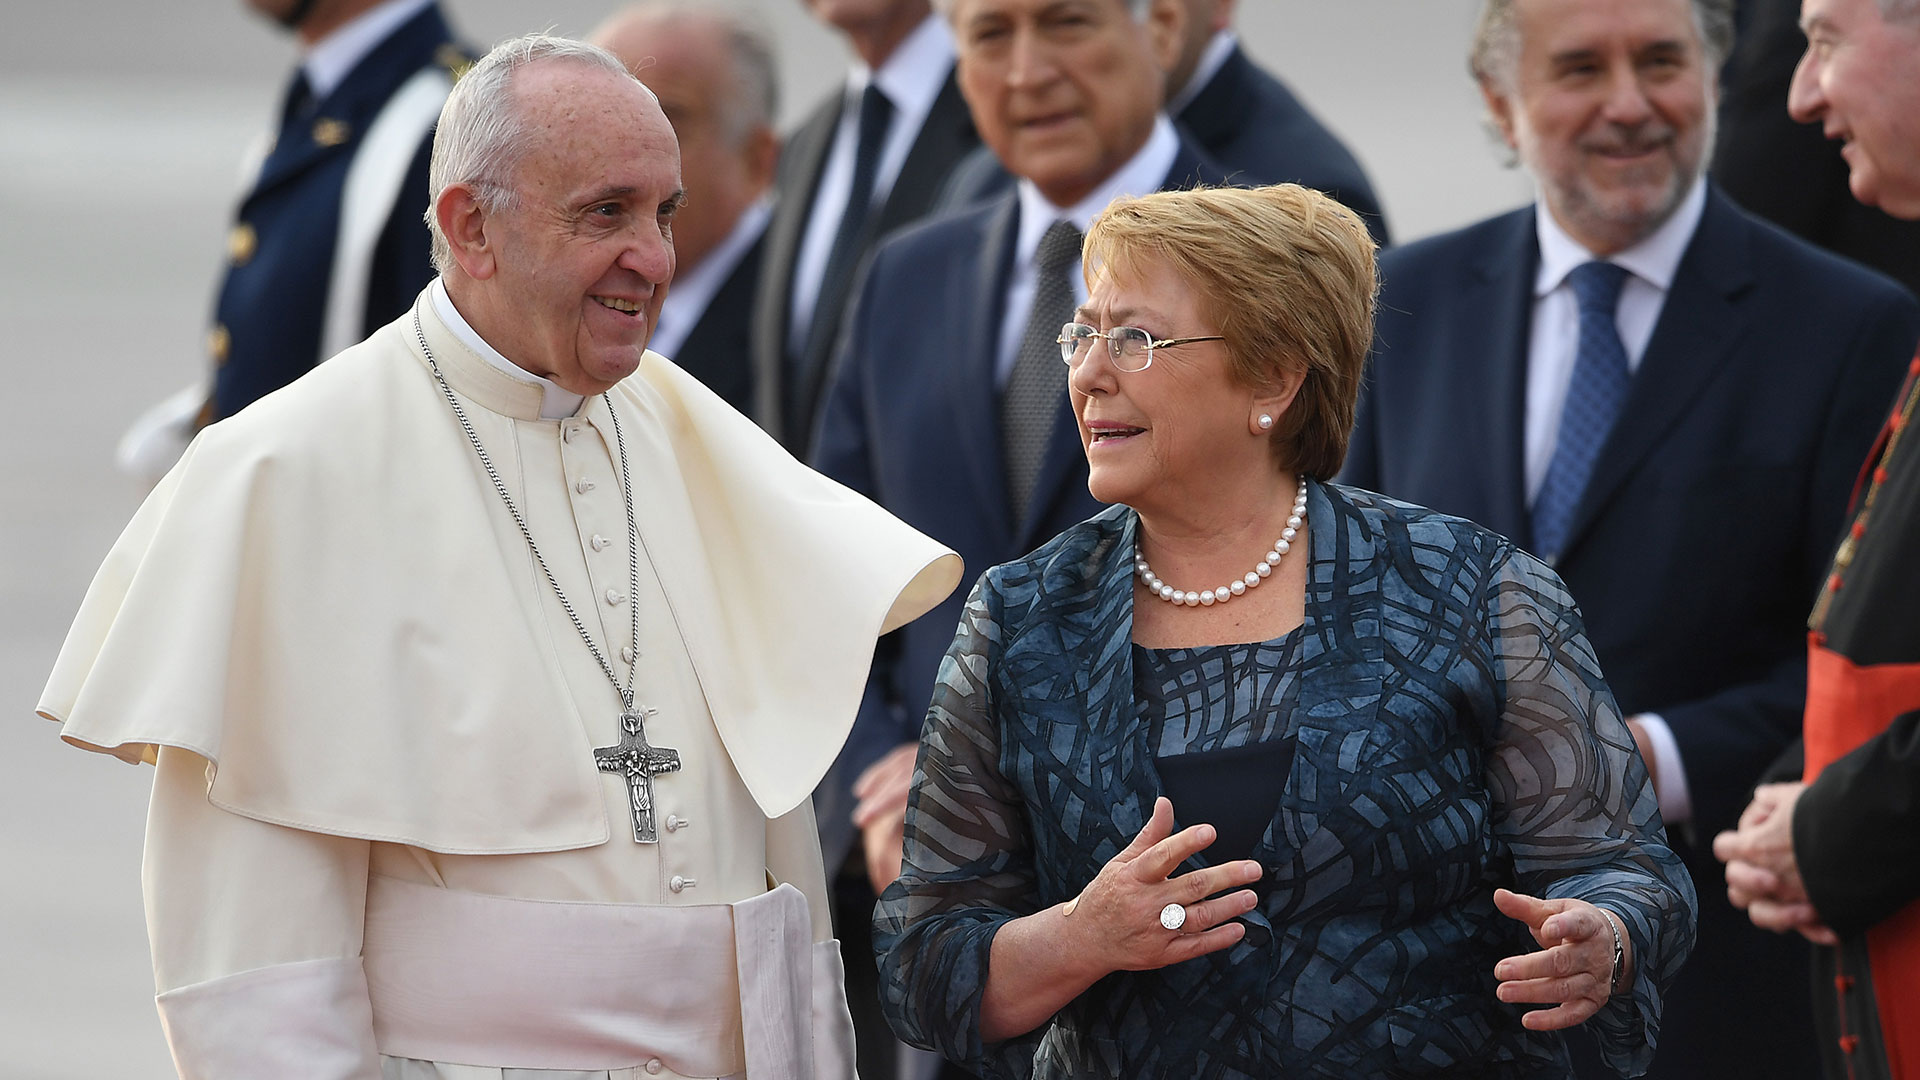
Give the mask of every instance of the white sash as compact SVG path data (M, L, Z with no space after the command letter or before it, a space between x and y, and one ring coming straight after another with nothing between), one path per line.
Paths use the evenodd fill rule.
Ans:
M379 1053L395 1057L509 1068L592 1071L630 1069L656 1060L677 1075L840 1080L851 1075L851 1059L837 1067L837 1048L814 1045L818 998L826 997L845 1016L840 980L818 969L818 951L835 945L812 943L806 898L789 884L735 905L667 906L532 901L452 891L375 876L369 882L363 958ZM837 1018L830 1016L824 1041L836 1043ZM839 1074L818 1076L816 1061Z

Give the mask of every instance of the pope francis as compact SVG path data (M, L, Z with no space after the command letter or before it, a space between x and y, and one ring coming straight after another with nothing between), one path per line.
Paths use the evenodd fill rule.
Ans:
M406 315L286 389L206 430L138 512L95 577L38 707L74 745L156 765L143 877L161 1017L182 1077L259 1080L851 1076L851 1034L808 796L847 734L877 635L926 612L958 583L957 557L801 465L646 344L674 270L670 221L682 198L675 135L651 94L598 48L538 35L503 44L474 66L447 100L433 148L431 220L441 276Z

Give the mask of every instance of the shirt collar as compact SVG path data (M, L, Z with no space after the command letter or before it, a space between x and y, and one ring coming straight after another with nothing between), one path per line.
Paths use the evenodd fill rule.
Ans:
M357 64L388 38L392 32L430 4L434 0L384 0L386 1L351 19L305 51L301 65L316 101L324 100L343 82Z
M1168 99L1165 110L1171 115L1178 115L1208 86L1228 60L1238 43L1237 34L1230 28L1217 31L1204 50L1189 81Z
M1030 180L1022 178L1017 185L1020 213L1015 253L1016 263L1022 267L1032 264L1045 231L1057 221L1070 221L1085 234L1094 217L1117 197L1146 195L1160 190L1166 183L1180 151L1180 142L1171 123L1163 113L1156 117L1151 136L1131 159L1074 206L1064 208L1053 205Z
M764 195L743 212L728 236L686 273L677 273L663 303L660 320L650 348L670 358L676 358L687 337L721 287L732 274L742 258L763 233L771 216L771 196Z
M848 76L848 94L856 101L869 83L876 85L892 105L896 116L912 119L916 129L932 107L954 65L956 54L949 27L943 15L930 14L907 36L876 71L857 63Z
M1604 260L1618 265L1664 293L1670 288L1680 262L1703 215L1706 192L1705 177L1696 179L1691 189L1667 221L1646 238ZM1559 287L1575 267L1598 258L1563 229L1543 202L1536 206L1536 225L1540 259L1534 287L1534 296L1541 298Z
M541 387L542 399L539 414L542 419L555 420L574 415L585 399L580 395L565 390L549 380L534 374L514 364L483 339L468 323L454 305L441 278L436 278L429 288L435 312L458 340L475 354L511 378Z

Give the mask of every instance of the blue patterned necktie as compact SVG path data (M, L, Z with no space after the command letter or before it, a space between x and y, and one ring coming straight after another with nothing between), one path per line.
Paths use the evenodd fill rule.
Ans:
M1625 349L1616 326L1617 301L1628 272L1623 267L1595 260L1578 266L1568 275L1578 303L1578 340L1575 362L1561 418L1555 449L1531 510L1535 552L1550 563L1561 555L1572 521L1602 447L1625 402L1631 378Z

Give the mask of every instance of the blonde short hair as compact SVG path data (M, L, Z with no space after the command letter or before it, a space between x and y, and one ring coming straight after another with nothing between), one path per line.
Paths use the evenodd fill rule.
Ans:
M1226 344L1233 376L1247 386L1269 386L1288 371L1305 373L1301 388L1273 431L1275 458L1282 466L1319 479L1332 478L1343 462L1355 417L1357 395L1371 343L1376 293L1375 244L1360 216L1327 195L1292 183L1258 188L1202 188L1115 200L1092 222L1085 243L1085 271L1090 285L1103 268L1128 277L1147 264L1168 267L1192 285Z

